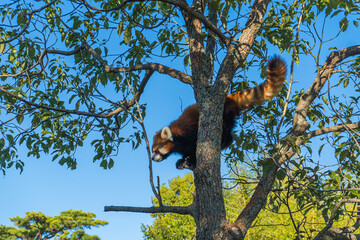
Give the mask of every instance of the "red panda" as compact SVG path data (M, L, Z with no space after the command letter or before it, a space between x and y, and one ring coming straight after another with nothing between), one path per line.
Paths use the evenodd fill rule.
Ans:
M185 109L181 116L170 124L170 126L164 128L156 133L153 140L152 153L152 160L159 162L165 159L173 153L179 153L183 157L177 161L176 166L179 169L187 168L192 169L196 167L196 148L199 114L197 104L194 104ZM285 62L279 57L274 57L267 63L267 80L260 85L250 89L227 95L225 102L223 117L223 129L221 145L222 150L230 146L233 140L232 131L235 126L236 119L240 114L242 110L249 109L266 101L270 101L281 90L287 71Z

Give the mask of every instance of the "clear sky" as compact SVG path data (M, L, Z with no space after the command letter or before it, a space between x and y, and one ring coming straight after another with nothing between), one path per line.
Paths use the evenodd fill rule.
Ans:
M6 176L0 176L0 224L11 225L9 217L24 216L26 211L41 211L47 215L54 216L65 210L72 209L78 209L95 213L98 219L109 221L109 225L90 231L89 234L96 234L104 240L124 239L131 240L143 239L140 230L141 224L151 224L152 220L150 214L136 213L103 212L104 206L109 205L117 205L147 207L151 205L152 192L149 183L148 162L144 144L134 152L129 144L123 144L113 168L109 170L104 170L99 166L100 162L92 163L93 153L88 144L78 150L78 166L76 170L70 170L56 162L51 162L51 156L43 155L40 159L26 158L21 146L19 148L19 153L23 155L23 159L25 163L24 171L21 175L14 169L8 170ZM145 122L149 137L152 138L154 132L176 119L184 108L195 102L191 87L167 76L155 73L146 87L140 103L147 103L147 114ZM182 171L174 169L177 156L173 156L160 163L153 162L154 176L160 176L161 183L165 183L173 177L185 174L187 170ZM315 70L313 63L304 61L300 65L295 67L295 80L300 81L305 88L309 86L313 78ZM360 33L356 31L357 37L340 38L339 49L343 47L358 44ZM252 77L258 82L263 81L255 73ZM287 55L286 61L290 64L290 60ZM174 63L167 64L174 67Z

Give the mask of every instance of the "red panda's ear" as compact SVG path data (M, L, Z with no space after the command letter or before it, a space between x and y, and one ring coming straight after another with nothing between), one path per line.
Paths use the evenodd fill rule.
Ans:
M173 141L173 138L172 133L169 127L164 127L161 132L161 138L165 140L169 140Z

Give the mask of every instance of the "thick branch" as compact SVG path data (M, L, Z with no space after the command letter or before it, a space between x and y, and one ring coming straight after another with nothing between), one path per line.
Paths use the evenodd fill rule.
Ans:
M234 76L237 70L241 65L241 64L246 58L250 52L250 50L253 45L256 36L263 22L269 0L258 0L254 2L250 15L250 16L242 33L240 37L235 46L231 45L228 46L228 51L226 56L220 67L218 76L217 77L215 85L215 89L221 87L221 89L225 87L225 92L228 92L228 87Z
M330 78L333 73L335 67L342 61L346 58L360 54L360 45L356 45L351 47L345 48L338 51L335 51L330 54L322 68L320 69L316 78L310 87L301 97L297 107L295 115L294 114L293 130L299 133L304 132L308 124L306 120L306 116L309 108L314 99L319 96L319 94L327 80Z
M105 206L104 211L107 212L111 211L122 212L131 212L152 213L174 213L186 215L192 215L193 213L192 205L184 207L180 206L172 206L152 207L141 207L121 206Z
M249 53L255 39L258 34L258 32L263 23L269 1L270 0L256 0L253 5L252 9L250 13L250 16L240 37L236 46L236 50L235 54L237 55L237 64L241 64L242 61L246 58Z

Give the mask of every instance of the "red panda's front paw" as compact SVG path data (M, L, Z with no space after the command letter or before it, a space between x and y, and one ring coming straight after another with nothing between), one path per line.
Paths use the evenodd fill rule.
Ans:
M176 168L180 170L184 169L188 169L192 170L196 167L192 165L188 160L189 157L187 157L184 159L185 158L179 159L176 163Z
M187 168L188 165L185 159L181 158L183 159L179 159L176 163L176 168L180 170L185 169L183 168Z

